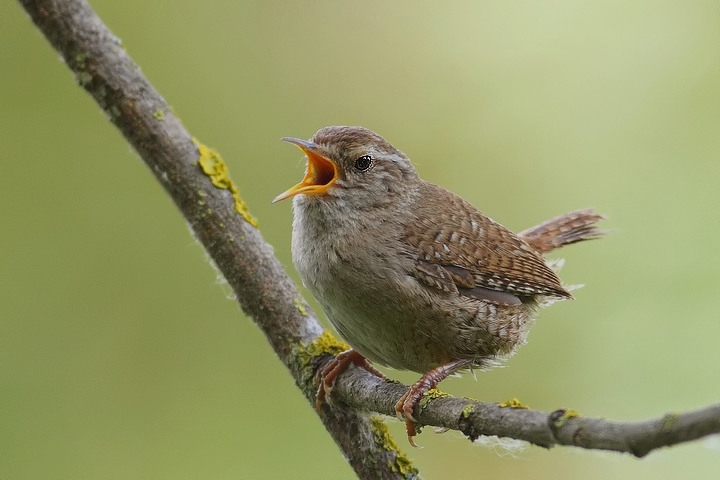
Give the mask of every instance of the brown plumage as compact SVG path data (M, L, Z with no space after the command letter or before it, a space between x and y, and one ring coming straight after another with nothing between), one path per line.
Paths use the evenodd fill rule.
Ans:
M287 138L304 151L309 161L303 181L277 197L275 201L294 196L293 261L304 282L323 307L331 323L355 350L340 356L323 371L318 397L319 405L339 372L349 363L359 364L378 374L364 358L391 367L416 371L424 375L396 405L397 414L406 420L410 440L415 433L413 408L424 393L453 372L471 367L489 367L511 354L523 343L539 306L572 297L542 255L556 248L604 234L594 224L604 218L590 210L572 212L539 225L517 235L478 211L475 207L453 193L421 179L407 157L374 132L360 127L325 127L309 141Z

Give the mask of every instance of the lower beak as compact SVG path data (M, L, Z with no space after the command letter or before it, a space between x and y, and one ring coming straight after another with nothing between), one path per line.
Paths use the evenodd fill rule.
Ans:
M320 147L313 142L295 138L286 137L281 140L297 145L305 154L307 158L307 166L305 176L302 181L274 198L272 204L299 194L314 195L324 195L336 180L338 176L338 171L335 163L330 160L320 153Z

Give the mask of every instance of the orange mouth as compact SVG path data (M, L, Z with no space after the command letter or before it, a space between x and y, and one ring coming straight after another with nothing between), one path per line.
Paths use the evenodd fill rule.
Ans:
M338 176L337 168L334 163L319 153L320 147L313 142L295 138L286 137L281 140L297 145L305 154L307 158L307 167L305 176L302 181L279 195L273 199L272 204L299 194L316 195L324 195L336 180Z

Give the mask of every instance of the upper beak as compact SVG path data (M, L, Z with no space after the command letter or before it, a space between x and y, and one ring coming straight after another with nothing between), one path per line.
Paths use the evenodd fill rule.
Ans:
M338 176L338 171L335 164L320 153L321 150L319 146L313 142L291 137L284 137L283 141L294 144L304 152L307 158L307 166L305 176L302 181L274 198L272 202L273 203L289 198L298 194L308 194L321 195L327 192L328 188L335 182Z

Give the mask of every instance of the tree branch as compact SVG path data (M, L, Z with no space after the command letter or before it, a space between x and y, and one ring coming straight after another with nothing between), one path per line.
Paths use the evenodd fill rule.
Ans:
M232 288L243 310L257 323L309 402L314 406L314 372L323 357L315 346L322 346L325 351L337 351L338 343L321 336L323 330L316 317L262 237L232 181L220 156L212 150L195 142L160 95L147 80L123 48L119 39L108 30L85 0L20 0L22 5L74 74L76 80L95 100L110 120L122 133L173 199L196 236ZM372 422L366 414L346 408L321 417L325 426L360 478L392 479L417 477L417 473L398 451L389 447L376 422ZM320 337L325 341L312 343Z
M546 412L528 409L515 400L499 404L482 403L471 399L453 397L438 391L433 391L420 404L420 411L414 414L420 424L438 426L463 432L469 439L474 440L481 436L507 437L526 441L535 445L547 448L559 445L629 453L637 457L643 457L655 449L701 438L708 435L720 433L720 404L685 413L669 413L657 419L633 423L614 422L599 418L584 417L572 410L562 409L551 412ZM394 415L394 405L407 390L403 384L383 381L360 368L351 368L338 378L332 392L334 400L355 408L366 409L388 415Z
M113 35L84 0L19 0L34 22L64 59L77 81L94 99L138 153L175 202L197 238L231 286L243 310L257 323L309 402L314 404L316 370L333 354L337 354L344 346L323 332L317 319L263 239L218 154L192 139L161 96L153 88ZM567 409L549 413L518 408L517 404L502 406L438 395L426 397L417 416L420 423L460 430L473 440L482 434L518 438L546 448L557 444L627 452L640 457L654 449L720 432L720 405L685 414L671 414L653 421L626 424L582 417ZM383 425L363 412L372 411L393 415L395 403L407 388L403 385L381 381L361 370L352 368L339 378L332 395L337 405L323 409L322 421L360 478L377 479L416 478L419 474L393 444Z

